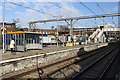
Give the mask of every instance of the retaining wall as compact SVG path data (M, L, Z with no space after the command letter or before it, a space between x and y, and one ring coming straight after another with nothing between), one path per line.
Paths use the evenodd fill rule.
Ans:
M93 45L77 48L75 48L66 50L53 52L40 54L37 54L33 56L31 56L20 58L5 60L4 60L0 62L1 66L0 64L0 68L1 72L0 70L0 75L15 71L23 69L27 67L29 67L35 65L37 64L35 63L42 64L49 62L47 61L52 61L57 60L64 57L65 58L69 56L70 57L77 55L78 55L78 51L79 51L79 55L80 53L79 49L80 51L81 49L81 48L85 49L83 50L87 52L88 51L89 51L105 46L107 46L107 43L102 44L104 43L97 45Z

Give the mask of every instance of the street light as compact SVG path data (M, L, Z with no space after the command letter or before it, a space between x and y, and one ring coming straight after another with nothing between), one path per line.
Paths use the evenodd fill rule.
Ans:
M59 38L58 33L58 19L64 16L52 16L57 18L57 48L58 46L58 36Z

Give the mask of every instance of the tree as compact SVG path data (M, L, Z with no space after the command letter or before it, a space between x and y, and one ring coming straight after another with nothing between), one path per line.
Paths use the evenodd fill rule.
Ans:
M68 26L64 25L59 25L58 28L58 32L61 34L68 34L69 33L69 29Z
M17 20L13 19L13 23L15 23L15 27L16 25L15 30L17 30L21 28L21 25L18 23L20 23L20 19L19 18L15 19Z
M15 23L19 23L19 18L15 19L17 20L13 19L14 24Z
M36 29L39 27L35 24L32 24L31 26L31 30L32 32L36 32Z
M25 31L21 28L17 29L15 30L17 31Z
M56 33L52 32L48 35L56 35L54 34Z
M53 31L54 27L54 26L52 26L51 28Z

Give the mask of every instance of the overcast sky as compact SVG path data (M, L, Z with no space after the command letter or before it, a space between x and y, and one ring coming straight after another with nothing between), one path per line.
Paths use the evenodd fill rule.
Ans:
M17 19L18 18L20 23L19 24L23 27L28 27L28 22L33 21L49 19L53 19L53 16L64 16L61 18L71 17L88 16L88 15L90 16L95 15L86 8L77 1L79 0L74 1L74 2L71 0L68 1L66 0L63 2L55 0L52 2L49 1L51 0L45 0L48 2L42 2L42 0L36 1L38 0L35 0L33 3L33 0L31 2L27 0L25 2L25 0L20 2L20 0L19 0L15 2L14 0L14 3L20 4L25 6L41 11L46 13L42 13L28 9L12 4L6 1L5 2L5 21L8 22L13 22L13 19ZM107 2L99 2L96 3L95 1L85 2L81 2L88 7L98 15L115 13L118 13L118 4L117 0L116 1L116 2L109 1ZM77 23L73 26L76 27L91 27L95 26L100 23L102 23L102 18L97 18L96 20L97 24L95 24L95 19L91 19L81 20L77 21ZM57 22L52 22L44 24L39 24L38 27L41 28L51 28L52 24L54 26L56 26ZM108 17L110 18L105 18L105 22L110 23L108 24L113 24L112 19L112 17ZM0 22L2 22L2 2L0 2ZM113 20L117 26L118 23L118 17L114 17ZM65 25L67 24L63 21L62 21L57 24L61 24ZM106 12L104 12L97 6L97 3L101 6L101 8ZM8 0L10 1L12 0ZM13 0L12 1L13 3Z

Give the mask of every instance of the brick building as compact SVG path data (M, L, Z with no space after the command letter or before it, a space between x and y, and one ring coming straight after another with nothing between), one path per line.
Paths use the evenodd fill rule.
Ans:
M56 35L57 34L57 30L55 29L56 30L46 29L34 29L31 31L36 32L43 34L55 34ZM23 28L24 31L28 31L28 28Z
M85 34L89 35L88 36L92 34L97 28L73 28L73 35L78 35L83 36Z
M6 23L5 21L4 26L6 29L6 31L15 31L16 27L16 24L14 23ZM1 21L0 26L0 47L2 47L2 32L1 28L3 27L3 23Z
M93 33L96 29L97 28L73 28L73 35L77 35L82 36L85 34L89 35ZM55 34L56 36L57 32L57 29L54 30L50 29L32 29L33 32L37 32L43 34ZM16 31L17 27L16 29L16 24L14 23L5 23L5 26L6 30L11 32L12 31ZM0 23L0 34L1 32L1 28L3 24L4 23ZM25 31L28 31L28 28L21 28ZM68 35L70 34L68 33L67 33ZM1 33L0 35L1 37Z
M16 28L16 24L14 23L9 23L5 22L4 25L6 28L14 28L12 29ZM0 27L3 27L3 23L0 23Z
M16 24L14 23L6 23L5 21L4 26L6 29L6 31L15 31L16 29ZM3 27L3 23L0 23L0 37L2 35L1 32L1 28Z

